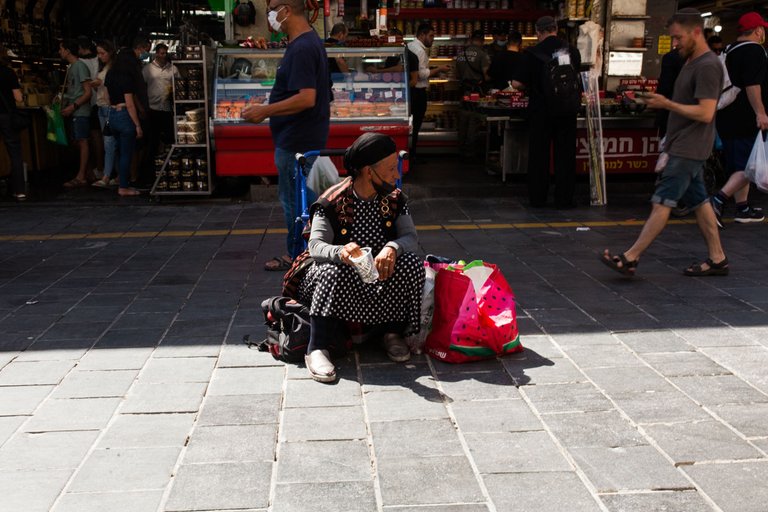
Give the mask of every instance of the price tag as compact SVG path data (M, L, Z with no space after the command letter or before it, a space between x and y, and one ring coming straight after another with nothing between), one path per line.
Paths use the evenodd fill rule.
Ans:
M370 36L374 37L378 35L378 33L377 29L370 29L369 32L370 32Z
M392 98L393 96L393 95L392 91L385 91L383 94L384 98Z
M374 93L368 92L364 94L364 98L367 100L372 98Z
M356 92L360 92L362 91L362 87L360 86L353 86L353 91Z
M403 92L401 91L396 91L395 94L395 98L400 99L403 97Z
M387 40L389 44L390 43L396 43L397 41L397 40L396 36L388 36Z

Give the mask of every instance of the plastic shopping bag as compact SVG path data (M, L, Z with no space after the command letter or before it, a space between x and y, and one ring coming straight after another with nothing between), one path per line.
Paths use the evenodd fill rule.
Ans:
M434 290L437 271L425 262L425 279L422 298L420 317L420 332L405 339L414 354L421 354L425 345L428 334L431 330L434 310Z
M459 363L480 360L521 351L522 347L517 326L514 295L509 285L497 266L479 261L474 261L463 267L443 266L437 272L434 294L434 313L431 330L426 341L426 351L431 357L450 363Z
M757 186L757 188L763 192L768 192L768 151L766 147L767 142L763 140L763 135L761 131L757 134L756 140L746 166L745 173L746 177Z
M63 117L61 113L61 107L60 103L55 103L50 107L45 107L45 110L47 118L47 139L52 142L65 146L69 144L66 133Z
M318 197L327 189L341 181L337 169L329 157L325 156L321 156L317 158L309 172L307 179L307 185Z

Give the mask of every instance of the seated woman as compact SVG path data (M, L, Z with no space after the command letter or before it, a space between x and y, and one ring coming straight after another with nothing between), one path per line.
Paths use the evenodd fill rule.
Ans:
M346 151L343 163L350 176L325 192L310 210L311 230L309 241L309 252L315 262L307 271L298 288L299 300L310 308L311 336L305 360L311 378L321 382L333 382L336 378L335 368L330 359L330 348L347 336L346 327L347 322L358 323L383 334L383 342L389 359L398 362L408 361L411 351L402 337L418 332L422 292L425 276L423 260L413 252L417 250L416 230L408 209L406 197L395 186L398 176L396 145L390 137L376 133L366 133L357 139ZM374 283L363 283L350 258L359 255L362 247L370 247L379 276Z

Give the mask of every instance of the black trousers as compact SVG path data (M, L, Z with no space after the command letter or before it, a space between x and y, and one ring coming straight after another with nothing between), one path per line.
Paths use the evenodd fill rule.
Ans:
M529 200L532 206L545 206L548 194L551 156L553 150L554 159L555 207L565 208L572 206L575 186L576 164L576 116L555 117L532 113L529 122L528 181Z
M21 144L20 133L11 127L11 114L0 114L0 134L6 146L11 162L11 170L10 181L14 194L21 194L25 193L25 185L23 169L22 149Z
M412 157L416 152L419 134L427 109L427 93L426 88L410 88L411 112L413 119L411 146L410 152Z

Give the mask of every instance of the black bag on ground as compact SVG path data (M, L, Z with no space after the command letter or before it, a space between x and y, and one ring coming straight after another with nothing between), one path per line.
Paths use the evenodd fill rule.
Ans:
M267 338L257 346L259 351L269 352L275 359L291 363L303 362L310 339L310 317L308 308L288 297L281 297L268 298L262 302L262 309L267 329Z
M538 52L532 52L543 64L541 80L541 91L546 101L550 116L574 115L578 112L581 101L581 91L579 73L572 63L560 64L559 55L564 52L570 58L569 50L567 47L560 50L553 55L545 55Z

